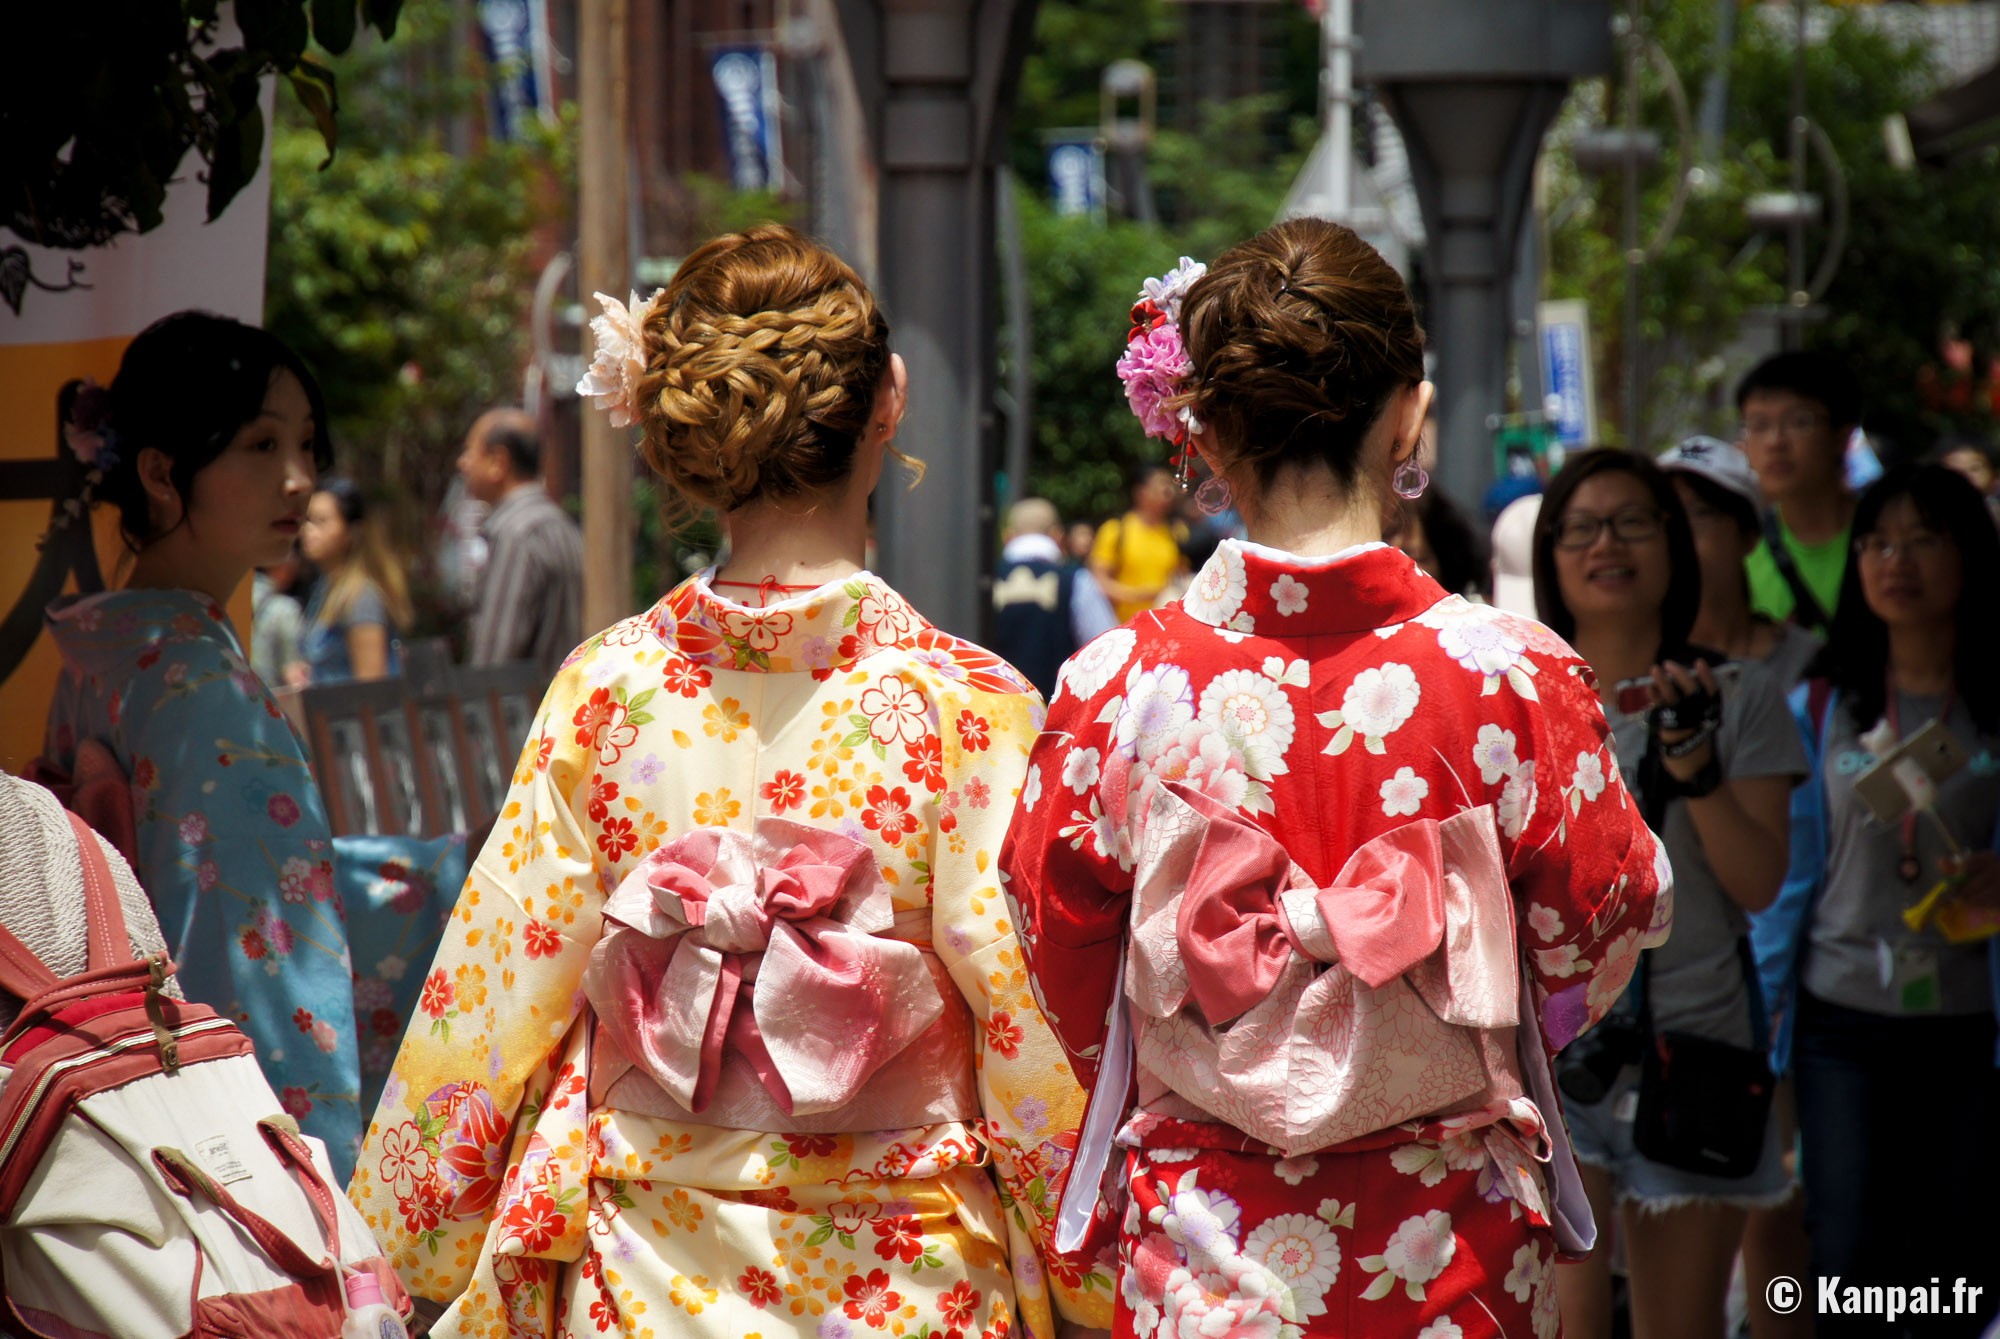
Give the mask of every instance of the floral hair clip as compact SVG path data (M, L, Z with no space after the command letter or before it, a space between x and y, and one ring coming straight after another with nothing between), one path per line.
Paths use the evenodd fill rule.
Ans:
M591 366L576 387L577 394L598 400L599 407L607 411L612 427L630 427L638 422L637 388L646 366L643 343L643 324L666 290L658 289L642 304L634 291L626 304L601 292L593 294L604 312L589 323L597 347Z
M1188 290L1208 272L1206 265L1183 255L1179 265L1161 277L1147 279L1131 312L1132 325L1125 352L1115 366L1132 410L1149 436L1165 439L1179 448L1174 460L1184 484L1192 466L1190 436L1202 427L1188 408L1169 409L1166 404L1193 369L1184 346L1180 324L1181 307Z
M87 379L77 388L69 413L62 426L63 439L71 453L88 469L105 472L118 462L114 436L109 427L110 396L108 390L93 380Z
M90 513L103 478L118 464L117 436L109 425L110 391L91 379L84 379L77 387L61 426L62 443L86 471L78 494L62 500L49 529L35 542L38 551Z

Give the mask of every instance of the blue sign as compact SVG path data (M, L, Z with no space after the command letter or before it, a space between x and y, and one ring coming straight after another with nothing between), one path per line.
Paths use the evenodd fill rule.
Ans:
M775 60L771 52L762 47L717 47L711 59L711 72L720 103L724 139L732 184L739 190L778 190L783 185L783 161L780 141Z
M1588 327L1581 303L1544 303L1541 324L1543 388L1556 441L1566 448L1589 444L1595 436L1590 380ZM1577 308L1573 316L1566 308Z
M1048 167L1051 197L1057 213L1063 215L1101 215L1105 202L1103 149L1094 138L1051 141L1048 147Z
M497 139L516 139L524 133L526 125L541 106L541 92L536 78L535 45L535 9L528 0L480 0L477 9L485 56L490 69L492 130Z

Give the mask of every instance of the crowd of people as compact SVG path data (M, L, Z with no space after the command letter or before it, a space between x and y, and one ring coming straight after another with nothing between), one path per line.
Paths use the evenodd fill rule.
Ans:
M438 931L426 900L354 894L302 746L272 688L395 673L412 598L365 496L340 478L317 380L282 342L229 320L184 312L139 335L114 380L95 458L133 559L120 588L50 609L64 666L39 767L130 862L134 952L170 951L184 995L240 1022L286 1112L320 1141L415 1311L435 1335L1190 1336L1611 1336L1621 1304L1637 1339L1725 1334L1738 1280L1752 1335L1898 1333L1879 1316L1785 1314L1764 1285L1781 1277L1909 1287L1960 1276L1989 1290L1973 1312L1908 1320L1914 1334L1978 1335L2000 1301L1995 993L2000 987L2000 688L1986 676L2000 631L1980 582L2000 567L2000 533L1964 458L1891 470L1855 495L1843 462L1863 410L1842 370L1811 354L1774 356L1741 383L1738 440L1580 453L1493 519L1491 553L1422 469L1433 414L1421 324L1403 279L1350 229L1303 218L1145 284L1120 374L1139 419L1175 456L1133 478L1128 511L1089 527L1030 497L1007 513L989 650L936 628L865 564L871 494L890 467L911 385L872 293L837 255L776 224L714 239L634 308L604 297L587 392L684 504L722 517L722 558L610 629L578 627L579 537L543 487L533 419L499 408L470 427L458 473L487 514L468 645L477 662L534 661L550 676L501 813ZM0 917L50 964L82 962L69 881L0 893ZM0 841L61 866L57 810L9 779ZM256 626L247 652L223 609L254 569Z

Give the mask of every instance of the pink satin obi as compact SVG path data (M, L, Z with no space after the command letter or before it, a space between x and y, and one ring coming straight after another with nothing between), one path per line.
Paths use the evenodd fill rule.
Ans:
M1188 1106L1295 1156L1405 1122L1523 1094L1514 1030L1522 1018L1514 909L1490 807L1410 822L1358 848L1328 887L1316 887L1273 838L1244 817L1177 783L1163 788L1152 803L1137 862L1126 989L1132 1008L1141 1106L1175 1115Z
M936 956L909 939L928 936L929 911L897 915L869 848L839 833L767 817L750 832L705 828L665 844L627 875L605 904L605 930L582 980L600 1032L618 1054L593 1070L592 1089L615 1107L687 1122L781 1132L831 1132L902 1128L970 1117L978 1110L972 1075L971 1015Z

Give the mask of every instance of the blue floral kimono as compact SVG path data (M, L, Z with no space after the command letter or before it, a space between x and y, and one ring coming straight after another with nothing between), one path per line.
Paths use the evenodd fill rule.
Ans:
M81 740L104 741L130 779L136 826L136 873L152 899L187 996L232 1017L247 1031L281 1104L326 1144L337 1175L348 1176L362 1131L360 1066L347 923L334 877L329 824L300 739L254 671L222 610L206 597L189 591L133 590L87 596L51 608L48 628L64 659L48 723L45 757L58 768L70 769Z

